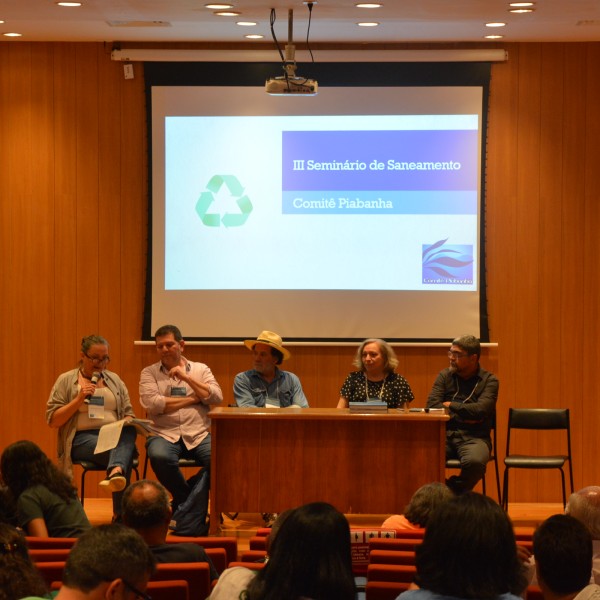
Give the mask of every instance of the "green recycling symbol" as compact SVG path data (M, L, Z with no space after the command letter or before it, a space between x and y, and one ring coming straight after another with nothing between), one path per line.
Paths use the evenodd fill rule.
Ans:
M214 175L207 184L206 191L201 193L195 208L201 220L205 226L212 227L219 227L221 223L226 227L233 227L242 226L246 221L253 208L252 204L249 198L243 194L244 190L242 186L236 177L231 175ZM207 212L215 200L215 196L220 190L224 183L232 197L236 197L236 202L240 210L236 215L228 212L221 216L219 213Z

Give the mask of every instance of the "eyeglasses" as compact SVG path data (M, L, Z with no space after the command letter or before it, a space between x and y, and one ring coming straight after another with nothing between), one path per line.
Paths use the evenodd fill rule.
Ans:
M143 600L152 600L152 597L144 592L143 592L139 590L126 580L122 578L122 580L124 584L129 590L131 592L136 595L136 598Z
M450 350L450 351L447 352L449 358L460 358L468 356L468 354Z
M110 358L108 355L103 357L93 356L91 356L86 353L85 352L85 356L90 360L95 363L100 363L98 364L106 363L110 362Z

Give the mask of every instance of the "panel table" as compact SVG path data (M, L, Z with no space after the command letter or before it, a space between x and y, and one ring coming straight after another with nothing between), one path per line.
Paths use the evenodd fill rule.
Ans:
M438 413L407 413L394 409L384 413L351 413L349 409L311 408L219 408L210 411L212 421L211 512L211 534L216 534L219 520L216 516L224 512L276 513L311 501L327 501L344 513L392 514L401 512L417 488L432 481L445 481L445 426L448 416Z

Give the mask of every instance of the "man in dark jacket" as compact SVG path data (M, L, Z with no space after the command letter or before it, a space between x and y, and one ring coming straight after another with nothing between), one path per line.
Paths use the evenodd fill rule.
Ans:
M479 363L480 355L480 340L471 335L464 335L453 340L449 353L450 366L439 373L427 401L427 408L445 408L450 418L447 424L446 451L446 458L459 458L461 465L460 475L450 477L447 481L448 486L457 494L471 490L485 474L486 466L490 456L491 446L490 430L494 422L499 383L495 376L481 368Z

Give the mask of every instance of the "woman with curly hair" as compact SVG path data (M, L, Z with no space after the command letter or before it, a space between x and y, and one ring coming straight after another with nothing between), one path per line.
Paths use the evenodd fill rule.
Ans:
M0 600L17 600L29 596L46 597L50 598L46 585L41 575L30 560L25 540L18 530L7 524L0 524Z
M406 378L394 371L399 363L398 359L392 347L387 341L377 338L370 338L363 341L358 347L353 364L359 370L350 373L342 386L337 408L348 408L351 402L367 402L373 400L386 402L389 408L408 408L409 403L415 398Z
M25 440L9 445L4 451L0 459L0 470L3 481L16 503L18 524L23 528L27 535L42 537L77 537L91 527L78 498L77 490L66 475L61 472L35 443Z

